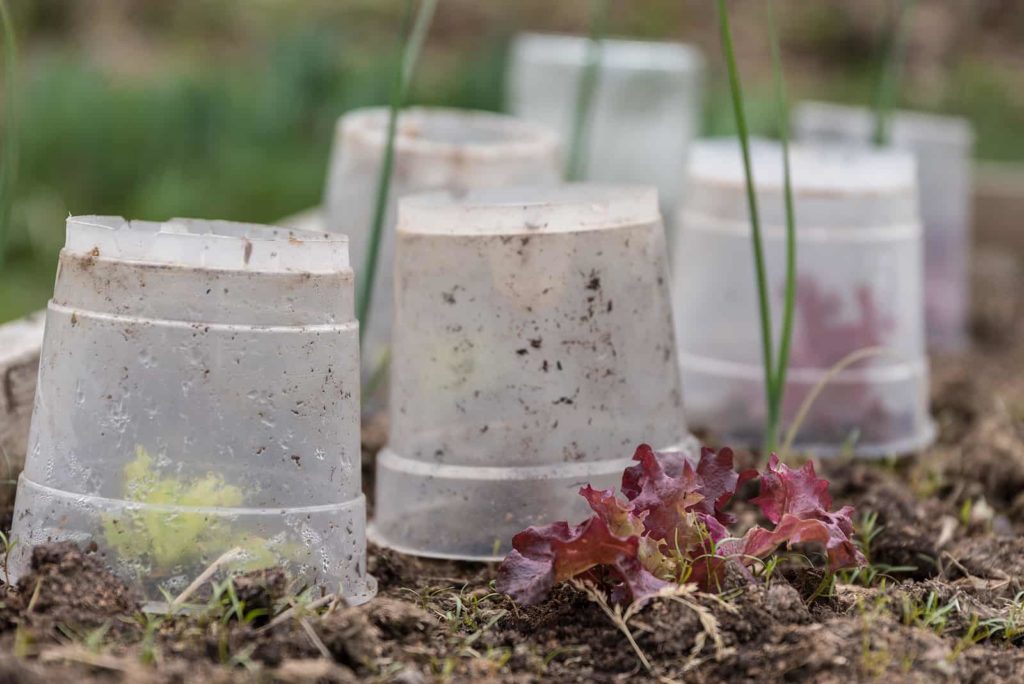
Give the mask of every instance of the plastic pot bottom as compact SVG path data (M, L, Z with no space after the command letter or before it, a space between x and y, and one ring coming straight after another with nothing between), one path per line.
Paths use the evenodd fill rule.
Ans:
M935 439L935 426L927 411L928 372L926 364L905 364L843 371L835 374L812 402L794 441L793 449L822 457L834 457L850 452L863 458L882 458L913 453L927 447ZM707 430L724 446L755 449L761 447L765 412L762 369L747 365L681 355L685 401L691 424ZM803 368L789 370L782 410L781 443L801 406L829 371Z
M240 572L281 565L295 589L315 584L339 591L353 605L364 603L376 595L376 580L366 572L364 523L366 502L362 496L344 503L295 508L198 507L145 503L78 494L47 487L20 476L12 537L18 540L8 559L12 582L30 571L32 547L51 542L68 541L84 546L94 543L103 562L128 584L139 586L149 608L159 611L168 596L176 596L228 549L239 548L235 558L222 565L226 572Z
M511 548L512 537L528 527L563 521L576 524L587 518L592 511L577 491L588 483L598 489L619 489L624 469L636 463L630 458L524 467L476 467L428 463L405 458L387 448L378 454L375 514L367 533L369 541L405 554L431 558L486 562L501 561ZM693 450L698 446L692 438L681 444L663 450Z

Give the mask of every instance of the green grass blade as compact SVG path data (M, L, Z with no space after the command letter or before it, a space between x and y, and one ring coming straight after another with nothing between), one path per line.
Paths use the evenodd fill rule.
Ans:
M773 402L774 394L774 373L772 367L774 362L771 317L763 244L750 151L749 134L743 104L743 98L730 25L725 0L716 0L722 46L727 66L734 112L742 154L746 180L746 187L752 232L752 244L759 304L764 372L765 394L768 415L766 420L764 440L764 449L766 453L774 448L777 437L773 432L778 423L776 406Z
M777 422L771 433L777 436L779 432L779 425L789 363L795 310L797 246L796 241L796 222L793 196L789 147L789 116L784 74L775 15L772 0L768 0L768 21L773 63L775 94L778 112L783 163L784 194L786 217L786 271L782 328L773 386L774 394L772 401L775 407L774 415Z
M6 0L0 0L0 22L2 26L4 45L4 59L5 111L2 146L2 157L0 157L0 265L4 264L9 236L11 232L11 223L18 162L18 150L17 143L18 133L16 103L17 49L13 23Z
M586 62L581 72L577 89L565 176L566 180L573 181L581 180L585 176L587 137L591 111L599 79L602 59L602 42L606 29L610 5L610 0L592 0L590 30L590 38L587 49Z
M414 21L410 23L413 12L413 0L408 0L406 16L402 32L403 40L402 56L392 89L384 154L379 175L369 245L362 271L358 280L357 295L357 319L360 325L360 341L364 337L368 324L385 218L390 192L390 187L394 162L394 147L399 113L407 96L417 62L439 0L421 0Z
M876 95L873 140L874 145L881 146L889 144L890 140L891 115L897 98L897 92L900 85L906 50L908 27L908 16L916 0L896 0L897 4L895 20L889 34L888 44L883 62Z

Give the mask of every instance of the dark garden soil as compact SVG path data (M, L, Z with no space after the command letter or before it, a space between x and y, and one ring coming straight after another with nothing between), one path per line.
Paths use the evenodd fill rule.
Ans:
M836 503L856 505L857 519L874 518L867 572L832 584L794 555L783 559L767 579L715 597L695 592L653 602L620 627L585 591L564 585L540 606L523 609L493 591L494 566L421 561L371 547L369 564L380 584L380 596L365 607L332 605L272 622L258 611L246 625L233 618L229 603L196 616L169 618L144 617L134 597L85 550L57 545L36 551L33 571L15 587L0 587L0 682L215 681L346 682L365 679L411 683L447 679L458 681L616 681L625 679L709 682L777 681L998 682L1024 681L1024 310L1024 262L1004 253L980 251L976 259L974 350L966 355L933 360L933 409L940 427L939 441L928 453L902 461L872 463L843 460L821 463L819 472L829 478ZM280 574L266 572L236 580L236 594L249 611L261 608L273 616L287 603ZM380 425L367 432L367 443L380 443Z

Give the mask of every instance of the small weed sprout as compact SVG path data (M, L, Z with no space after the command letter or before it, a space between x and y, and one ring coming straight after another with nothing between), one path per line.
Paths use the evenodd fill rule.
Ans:
M156 666L160 659L160 655L158 647L156 643L156 636L165 621L165 616L153 613L146 612L139 614L139 621L143 629L143 636L140 643L139 656L139 660L143 665L150 666Z
M872 548L875 541L886 528L878 523L878 512L871 511L862 515L856 527L855 542L866 560L864 565L839 572L839 580L845 584L857 584L867 587L873 587L897 574L913 573L919 569L915 566L898 566L874 562L872 555Z
M112 627L110 621L105 621L99 626L86 632L83 632L65 624L61 623L56 626L63 636L73 643L80 643L89 653L96 654L101 653L106 636Z
M947 658L948 662L953 662L965 651L973 646L989 637L989 633L981 624L978 615L973 615L965 634L959 638Z
M955 599L943 604L933 590L924 602L916 601L905 595L903 597L901 613L903 625L930 630L941 637L945 632L950 616L960 612L959 602Z
M233 578L229 577L221 582L212 584L212 594L207 604L207 611L211 618L225 625L233 620L246 625L252 624L255 620L267 617L270 611L265 608L253 608L247 610L245 602L239 599Z
M965 528L970 527L973 511L973 501L969 498L964 500L960 508L959 515L960 524Z
M1004 615L988 619L982 622L981 625L991 637L999 637L1010 643L1020 643L1024 633L1024 591L1016 594L1014 598L1007 602L1007 609Z

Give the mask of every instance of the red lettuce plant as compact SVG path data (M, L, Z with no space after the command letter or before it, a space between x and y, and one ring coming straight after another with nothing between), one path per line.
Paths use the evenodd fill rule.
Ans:
M772 456L764 473L734 471L732 450L703 448L698 459L679 452L656 453L647 445L640 445L633 456L637 464L624 470L621 488L625 502L611 490L596 490L588 485L579 490L595 513L576 527L563 522L528 528L513 537L513 549L499 567L497 587L523 605L541 602L556 584L574 578L587 578L609 589L613 602L626 603L648 599L667 587L693 581L706 590L718 589L728 564L744 569L784 545L812 542L825 547L829 571L862 564L866 561L852 540L851 506L832 512L827 480L817 478L811 461L795 471ZM760 476L760 495L753 499L773 528L754 527L741 537L731 535L728 528L736 519L723 509L744 481Z

